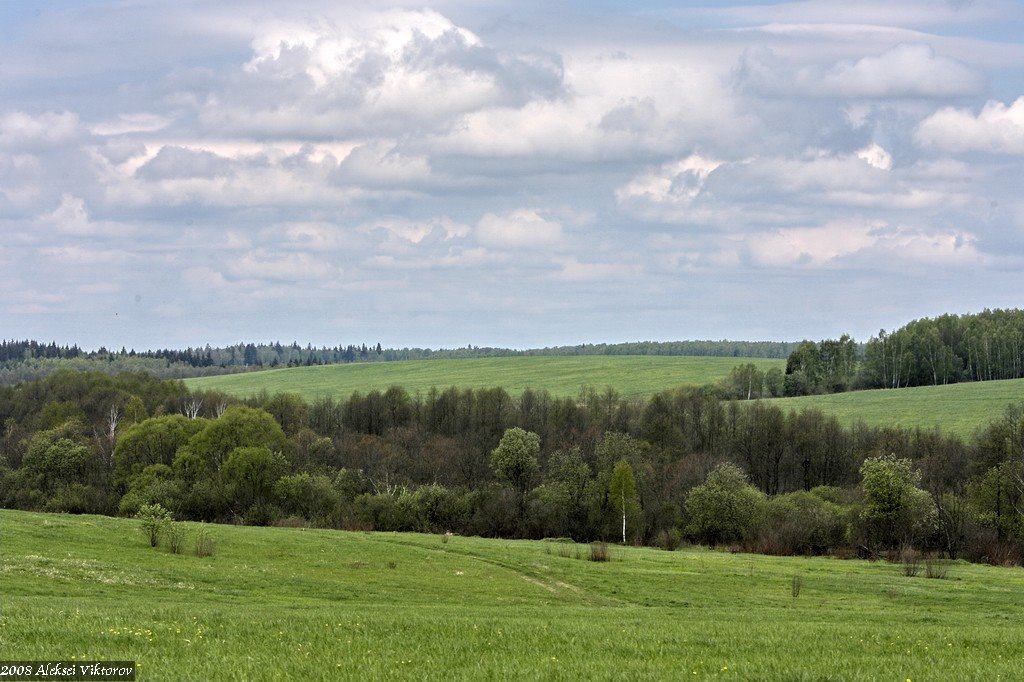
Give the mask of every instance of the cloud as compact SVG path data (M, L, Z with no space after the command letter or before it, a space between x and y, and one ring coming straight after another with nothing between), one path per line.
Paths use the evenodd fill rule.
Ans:
M721 162L704 158L699 155L692 155L680 160L664 164L657 170L640 174L625 185L616 190L616 197L620 204L635 201L643 201L656 204L689 205L694 201L703 189L709 175L720 166Z
M57 112L52 111L34 115L19 111L13 111L0 116L0 149L21 150L38 150L64 145L83 136L84 131L80 124L78 115L69 111Z
M868 146L857 151L856 153L857 157L873 167L883 170L891 170L892 166L892 155L877 143L873 143Z
M502 248L538 248L556 244L562 239L562 226L560 222L543 217L537 210L523 208L499 215L492 213L485 214L478 222L476 228L477 239L486 246Z
M333 180L341 184L352 184L372 186L392 187L401 184L415 184L428 180L432 174L428 159L423 156L411 156L403 154L391 145L378 143L357 146L341 162L332 175Z
M1024 154L1024 97L1020 97L1009 106L997 101L988 101L976 116L970 110L948 107L940 110L922 121L915 131L915 138L921 145L952 152L981 151L1005 154Z
M544 52L499 50L486 45L478 36L433 10L390 10L381 12L354 11L343 21L271 22L263 24L252 42L252 57L241 71L232 75L218 94L206 98L201 107L200 118L209 128L260 133L340 137L387 129L396 133L449 126L458 115L494 106L519 107L537 99L556 97L562 93L563 66L556 55Z
M794 96L816 98L876 99L885 98L947 98L976 94L984 88L984 78L961 62L937 54L929 44L899 44L877 55L868 55L855 60L844 60L827 67L817 65L791 66L780 59L770 50L764 47L745 51L736 74L740 85L762 95L776 97Z
M930 231L881 223L867 223L860 221L842 221L829 223L819 227L779 229L768 233L750 236L743 242L750 258L760 265L778 267L796 266L821 267L842 263L864 265L882 262L900 261L927 264L979 264L982 259L975 246L976 236L966 232Z
M177 146L162 146L156 156L136 171L136 176L149 181L155 181L179 178L212 178L230 175L236 169L232 160L204 150L195 150Z

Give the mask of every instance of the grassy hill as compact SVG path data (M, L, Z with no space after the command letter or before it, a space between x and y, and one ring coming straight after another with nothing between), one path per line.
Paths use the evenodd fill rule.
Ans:
M1017 625L1024 614L1024 572L956 563L945 580L904 577L898 565L818 558L776 558L692 549L670 553L654 549L614 547L609 564L577 559L577 545L425 535L215 526L216 555L204 558L148 548L133 520L2 511L0 649L8 659L92 659L137 660L140 679L489 679L502 678L599 679L667 679L716 677L746 679L1020 679L1024 674L1024 643ZM800 594L794 596L793 577L801 578Z
M601 390L610 385L625 397L643 397L682 385L699 385L715 382L727 376L732 368L750 361L763 370L773 367L785 368L785 360L765 359L673 356L580 356L426 360L303 367L190 379L185 382L192 389L217 389L241 397L254 394L265 388L270 392L295 392L309 400L326 395L346 398L354 391L383 390L393 385L401 385L411 392L454 386L465 388L503 387L515 396L526 388L545 389L557 396L576 396L585 384Z
M887 390L860 391L828 395L778 399L771 401L785 408L801 409L814 406L834 415L846 424L852 424L859 420L871 425L932 428L936 427L968 437L976 429L1001 416L1009 404L1024 401L1024 379Z

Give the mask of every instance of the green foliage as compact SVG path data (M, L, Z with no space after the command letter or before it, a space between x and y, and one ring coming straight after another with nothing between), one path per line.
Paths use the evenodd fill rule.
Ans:
M1024 466L1018 461L1005 461L971 480L968 486L967 495L971 509L980 523L996 530L1000 537L1024 539Z
M22 462L22 468L26 477L30 479L32 485L46 493L51 493L70 484L85 484L94 482L99 471L99 463L87 445L83 443L79 435L82 430L80 422L70 421L48 430L38 432L31 437Z
M197 526L195 541L195 555L198 557L208 557L213 556L216 548L213 536L206 523L202 523Z
M185 532L183 525L173 522L167 524L164 533L164 538L167 544L168 551L173 554L179 554L184 550Z
M984 381L1021 378L1024 374L1024 310L986 310L978 314L950 315L914 320L903 327L887 333L884 329L867 343L859 380L862 386L884 388L932 385L936 386L965 381Z
M211 470L218 470L228 457L231 452L239 448L263 448L280 453L286 452L290 445L281 427L270 414L262 410L240 406L236 406L228 409L221 417L206 424L203 429L190 438L186 446L188 451L204 458Z
M820 342L804 341L790 355L787 361L784 386L786 395L790 396L840 392L847 390L852 386L857 368L857 346L854 340L847 335L843 335L839 340L827 339Z
M300 516L316 524L326 526L333 525L337 520L338 508L341 502L341 494L335 487L329 476L303 472L298 474L283 476L274 483L274 497L283 513L289 516Z
M757 530L762 518L766 495L749 484L743 471L732 464L723 464L709 473L704 483L692 489L686 500L686 510L688 519L687 533L699 541L714 545L722 543L737 542L751 539Z
M761 531L762 541L761 550L781 554L819 554L843 544L848 524L847 514L842 507L811 492L798 491L768 499L764 508L764 523Z
M151 547L157 547L162 537L173 520L170 512L159 504L147 504L141 506L135 517L141 521L141 530Z
M904 544L909 544L926 536L935 529L936 515L934 505L927 493L916 487L920 480L920 473L914 470L910 460L887 455L865 460L861 468L864 505L862 516L869 539L891 548Z
M182 483L175 478L173 470L164 464L155 464L147 467L137 475L133 476L129 484L128 491L121 499L118 510L122 516L135 516L144 504L158 504L166 508L177 510L180 506L180 498L182 494Z
M537 456L540 448L540 443L538 435L520 428L515 427L505 431L498 445L491 453L490 464L496 475L514 488L524 493L528 489L539 469Z
M115 484L122 485L149 465L160 464L170 466L174 461L176 451L208 425L209 421L201 418L192 420L180 415L165 415L144 420L125 429L120 435L113 452Z
M220 470L220 477L225 489L228 500L236 514L253 513L255 517L264 522L262 508L272 503L274 485L288 471L288 462L281 453L272 451L266 447L253 447L237 447L231 451Z

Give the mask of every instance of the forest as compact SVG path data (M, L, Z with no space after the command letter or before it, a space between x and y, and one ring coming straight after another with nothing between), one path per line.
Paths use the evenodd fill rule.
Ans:
M501 388L477 390L437 389L413 396L400 387L308 403L291 394L259 395L243 401L213 392L189 392L182 383L134 373L116 375L63 371L0 390L0 506L21 509L134 516L143 505L162 505L177 518L260 525L276 524L376 530L408 530L517 538L568 537L582 541L602 539L671 546L685 540L771 553L877 553L908 545L979 561L1020 563L1024 531L1024 407L1013 407L968 441L934 431L846 427L817 410L786 412L767 402L725 400L714 387L678 389L643 400L623 400L612 390L586 389L573 399L528 390L514 398Z
M725 385L730 397L766 397L810 395L867 389L891 389L975 381L1016 379L1024 377L1024 311L995 309L976 314L950 315L915 320L891 332L883 329L862 346L848 335L816 342L806 340L796 345L789 355L783 380L757 372L750 366L737 367L738 375Z

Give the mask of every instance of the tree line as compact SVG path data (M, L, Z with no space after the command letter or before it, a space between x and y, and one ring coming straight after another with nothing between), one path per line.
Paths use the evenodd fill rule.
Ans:
M837 340L802 341L788 357L784 383L784 395L806 395L876 388L901 388L975 381L1024 378L1024 311L1017 309L986 310L979 314L950 315L915 320L891 332L883 329L862 347L846 334Z
M502 389L436 389L412 395L400 387L308 402L291 394L261 395L242 401L214 392L189 392L181 382L156 380L146 374L60 373L0 390L0 504L10 508L131 515L144 505L160 504L181 519L259 524L298 523L337 528L446 532L499 537L601 539L673 546L683 539L777 553L879 551L906 544L978 560L1020 562L1024 521L1024 409L1014 407L968 442L940 432L843 425L818 410L786 411L768 402L725 400L711 387L663 392L647 400L624 400L613 390L586 389L571 399L530 390L514 397Z

